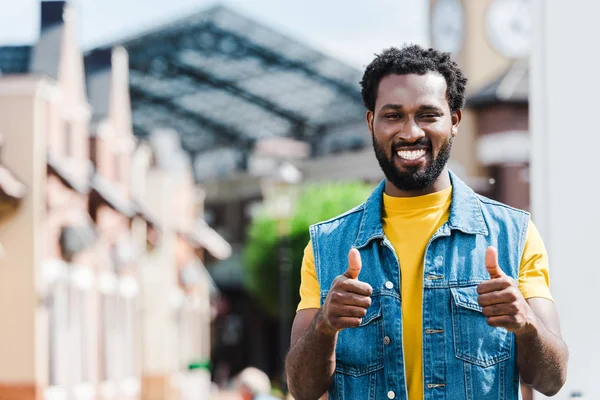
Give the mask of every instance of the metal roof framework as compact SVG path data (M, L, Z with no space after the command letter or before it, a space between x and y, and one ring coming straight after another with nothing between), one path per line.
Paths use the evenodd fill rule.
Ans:
M321 145L330 131L340 136L339 125L356 124L357 128L348 130L348 146L357 146L357 132L364 131L364 109L361 102L359 82L359 71L235 13L225 7L219 6L117 44L123 46L129 51L130 71L130 86L133 114L134 132L139 137L148 136L154 129L171 128L178 132L184 149L193 156L197 180L211 179L228 171L243 168L255 142L263 138L290 137L312 143L314 154L330 152ZM86 57L93 59L94 51ZM99 48L96 52L107 51Z

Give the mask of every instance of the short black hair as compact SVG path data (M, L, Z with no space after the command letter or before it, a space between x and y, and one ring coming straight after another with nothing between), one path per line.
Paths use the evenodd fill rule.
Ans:
M360 83L362 87L361 93L363 102L369 111L374 111L379 84L382 78L391 74L416 74L423 75L429 72L439 73L445 78L447 85L446 95L450 110L454 112L465 107L465 91L467 80L462 71L452 59L450 53L442 52L432 48L426 49L417 45L408 45L399 49L394 47L384 50L381 54L377 54L374 59L366 68L362 79Z

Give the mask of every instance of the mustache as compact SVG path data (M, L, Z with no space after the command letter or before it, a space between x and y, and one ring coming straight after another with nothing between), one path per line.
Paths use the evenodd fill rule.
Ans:
M397 151L401 149L407 149L413 147L425 148L430 149L431 147L431 142L425 138L421 138L413 142L409 142L403 141L393 143L392 147L393 151Z

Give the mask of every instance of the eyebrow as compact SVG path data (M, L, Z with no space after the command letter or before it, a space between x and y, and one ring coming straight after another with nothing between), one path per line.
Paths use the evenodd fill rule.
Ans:
M391 104L386 104L380 108L381 111L388 110L401 110L403 109L403 105L390 103ZM444 111L438 106L437 106L429 104L420 105L419 110L424 111L422 110L427 110Z

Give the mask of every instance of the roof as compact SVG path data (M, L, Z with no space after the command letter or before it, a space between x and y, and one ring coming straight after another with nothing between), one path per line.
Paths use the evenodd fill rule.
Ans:
M9 170L6 166L0 164L0 200L8 200L12 202L17 202L21 200L27 193L27 189L25 185L17 178L13 172Z
M61 49L63 33L63 24L52 26L42 31L38 42L32 47L31 60L29 72L43 74L48 76L54 79L58 79L59 65L60 65Z
M509 68L494 80L467 99L467 107L474 108L479 108L500 103L521 104L528 104L529 88L529 66L527 60L519 60L512 63Z
M40 73L56 79L58 76L58 72L63 29L63 11L66 1L45 1L41 3L41 11L40 36L38 40L33 44L13 46L0 46L0 74L11 74Z
M27 73L29 70L31 54L31 46L27 45L21 46L0 46L0 75L15 74Z
M89 189L90 189L88 179L81 179L76 176L69 170L68 166L60 162L51 152L47 152L47 169L49 173L53 173L60 179L63 184L72 189L78 192L83 194L88 193ZM89 168L91 171L91 164L89 164Z
M286 136L313 143L319 151L328 152L324 140L337 125L352 123L361 128L343 130L342 134L349 137L349 146L355 146L358 139L367 145L368 133L364 123L364 110L361 100L359 83L361 75L359 71L224 7L218 6L144 34L106 46L122 45L128 50L130 65L130 86L135 135L145 137L157 128L172 128L180 134L183 148L193 155L194 172L197 180L207 180L245 167L245 162L255 143L262 138ZM98 49L85 56L92 58L104 49Z
M92 183L91 185L93 193L98 194L103 201L114 210L129 218L133 217L137 214L137 210L135 206L135 203L123 196L118 189L109 181L100 175L95 174L92 179Z
M232 250L231 245L217 232L212 228L203 220L198 220L194 229L186 233L186 238L190 241L193 246L199 246L204 248L216 258L222 260L229 258L231 256Z

